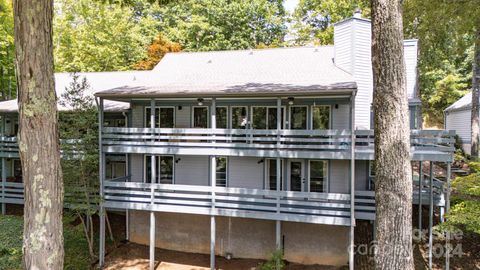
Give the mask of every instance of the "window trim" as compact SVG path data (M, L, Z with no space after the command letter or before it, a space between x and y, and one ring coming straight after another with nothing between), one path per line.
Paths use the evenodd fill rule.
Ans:
M164 156L168 157L172 157L173 162L172 175L172 184L175 184L176 176L175 178L176 174L175 155L158 155L144 154L143 157L143 183L148 183L146 182L147 178L147 156L151 156L160 157ZM161 170L160 169L157 173L158 179L159 181L161 174L160 175ZM159 170L160 168L160 161L159 157L156 161L158 164ZM157 182L156 182L153 184L161 184Z
M292 108L301 107L307 108L306 109L306 118L307 118L305 123L306 125L306 129L295 129L298 130L308 130L309 128L309 118L308 120L309 114L309 106L307 105L290 105L288 111L289 109L288 119L289 125L288 129L293 130L294 130L292 127Z
M265 119L267 127L267 130L273 130L277 129L277 127L270 129L268 129L268 117L269 109L273 108L275 109L278 107L276 106L272 106L268 105L262 106L264 105L255 105L250 107L251 112L249 118L248 118L251 124L252 122L252 129L254 129L253 126L253 115L254 117L253 110L255 108L266 108L266 112ZM286 110L287 112L286 106L281 106L281 109L283 109L283 118L282 129L286 129Z
M329 180L330 182L329 171L329 165L330 161L329 160L321 159L310 159L312 160L308 160L308 164L307 177L308 181L307 188L308 192L312 192L311 189L311 162L314 161L321 161L326 163L325 169L326 168L325 176L326 180L324 181L323 190L321 193L328 193L330 185Z
M161 108L172 108L173 110L173 127L171 128L175 128L176 126L176 107L174 106L155 106L155 109L159 108L159 112L156 116L155 121L158 117L159 123L161 126L160 119L160 112ZM146 128L151 128L146 126L147 124L147 109L151 109L151 106L145 106L144 109L144 117L143 126Z
M190 127L193 128L202 128L200 127L194 127L194 118L195 108L207 108L207 127L204 128L209 128L211 127L210 120L211 117L210 112L210 106L208 106L204 105L200 106L196 105L198 106L191 106L191 115Z
M310 129L313 130L313 119L314 107L320 107L322 106L329 107L329 120L328 129L332 129L332 106L330 105L311 105L310 110Z

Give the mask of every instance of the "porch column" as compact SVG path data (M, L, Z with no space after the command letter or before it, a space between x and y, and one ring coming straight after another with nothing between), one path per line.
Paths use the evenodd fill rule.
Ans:
M101 269L104 266L105 258L105 210L103 201L104 193L105 168L105 154L102 148L102 136L104 120L103 109L104 111L104 102L103 98L100 98L98 104L98 108L99 114L98 112L99 130L99 154L100 158L99 169L100 191L100 196L101 198L99 206L99 221L100 225L99 238L99 265Z
M355 94L353 94L351 98L350 114L351 120L351 151L350 156L351 154L350 163L350 234L349 263L349 269L352 270L354 269L354 240L355 218L355 137L356 139L355 132Z
M451 172L451 164L449 161L447 164L447 169L446 182L447 180L446 187L446 196L445 209L445 213L448 214L450 209L450 188L451 182L450 184ZM445 270L449 270L450 262L450 232L448 231L446 232L446 236L445 263Z
M277 149L279 149L281 145L280 138L281 138L280 134L282 126L281 119L281 99L280 96L277 100ZM281 189L281 163L282 159L278 157L277 156L276 163L276 189L278 193ZM276 220L276 247L277 251L282 249L281 233L281 222L280 220ZM280 212L280 198L278 195L276 205L277 213L279 216Z
M155 240L156 226L155 213L153 210L155 196L154 194L155 190L154 185L156 182L156 156L152 154L151 157L151 199L150 222L150 231L149 262L149 269L154 270L155 266ZM155 100L151 98L150 107L151 107L150 112L150 128L155 128Z
M216 176L216 156L210 156L210 173L211 195L211 224L210 223L211 230L210 234L211 238L210 247L210 266L211 270L215 270L215 253L216 233L215 210L215 198ZM216 129L216 99L212 97L211 107L210 112L211 110L211 129L214 130ZM214 136L214 134L211 135ZM215 143L215 141L212 142Z
M429 269L432 269L432 251L433 239L432 235L433 219L433 165L434 165L432 161L430 161L429 182L429 233L429 254L428 252L429 260Z
M418 182L419 180L418 193L418 225L419 233L421 233L422 229L422 197L423 177L423 163L421 159L419 162L419 177ZM423 237L419 238L422 239L422 238Z

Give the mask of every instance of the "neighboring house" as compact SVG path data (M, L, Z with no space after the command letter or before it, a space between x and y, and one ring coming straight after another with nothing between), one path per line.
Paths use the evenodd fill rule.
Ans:
M466 154L471 154L471 111L472 93L470 92L464 96L444 110L444 123L445 129L450 130L455 130L456 133L461 141L462 147Z
M286 260L306 264L343 265L353 262L353 254L348 252L349 245L353 244L355 221L375 219L374 176L371 167L374 156L374 135L371 129L372 75L370 52L371 25L369 20L356 17L335 24L335 45L306 48L291 48L167 54L150 74L129 84L96 93L101 113L109 100L130 103L128 128L101 126L101 193L104 197L102 208L128 210L127 234L130 241L150 245L152 262L154 247L189 252L211 254L212 267L216 261L213 255L265 259L276 249L282 248ZM412 130L412 161L452 162L452 132ZM417 41L409 40L404 43L407 68L407 86L412 118L416 119L419 103L416 97L416 67ZM111 181L105 171L105 154L127 154L127 181ZM436 206L444 207L442 181L420 174L421 179L431 178L434 184L433 201ZM414 203L429 204L425 181L419 185L417 172ZM105 221L102 216L101 220L100 263L103 264ZM417 128L417 122L412 120L411 128Z
M16 141L16 137L18 130L18 107L17 100L0 101L0 125L1 129L0 146L0 168L3 181L1 190L11 190L11 194L1 193L0 202L19 204L23 204L23 190L21 165ZM128 84L142 77L146 72L141 71L127 72L107 72L77 73L79 83L85 78L89 86L85 93L93 97L96 91L104 90L109 88ZM127 126L127 113L130 107L129 103L118 102L114 101L109 101L105 103L105 126L120 127ZM106 170L107 177L113 178L125 176L126 170L126 166L125 155L109 155ZM60 101L61 96L73 81L73 74L67 73L55 73L55 82L57 97ZM66 107L59 104L58 109L60 113L70 112L71 108ZM2 204L2 212L5 213L5 204Z

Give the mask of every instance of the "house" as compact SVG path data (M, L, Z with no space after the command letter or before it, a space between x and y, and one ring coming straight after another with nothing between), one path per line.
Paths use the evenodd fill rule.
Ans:
M445 129L451 130L455 130L455 131L459 138L463 149L465 153L470 154L471 152L471 111L472 93L470 92L464 96L448 107L444 111L444 123Z
M17 100L0 101L0 125L1 129L0 146L0 167L2 178L1 194L0 201L2 204L2 213L6 212L6 204L23 204L23 190L21 166L16 138L18 130L18 107ZM124 85L141 78L147 72L137 71L129 71L125 72L103 72L77 73L79 84L84 78L89 86L86 90L86 94L92 97L96 91L108 89L112 87ZM114 101L109 101L105 103L105 126L120 127L126 126L127 117L126 116L129 109L129 103L118 102ZM106 165L106 175L110 178L114 178L125 176L126 172L126 160L125 155L108 155ZM70 73L55 73L55 83L57 96L60 101L62 95L74 80L74 75ZM59 101L58 107L59 113L69 113L71 108L64 106Z
M149 75L129 84L98 92L101 151L101 193L104 199L101 209L127 210L127 232L129 241L150 246L150 262L153 269L155 247L187 252L210 254L212 270L215 266L215 256L267 259L276 249L282 249L286 260L303 264L348 265L353 268L353 254L348 248L353 245L356 220L375 220L374 177L371 167L374 156L374 134L371 128L372 76L370 55L371 23L357 15L336 24L334 31L334 46L329 46L167 54ZM438 130L417 130L419 106L416 90L416 68L417 40L406 40L404 44L411 117L412 163L422 161L452 163L454 132ZM443 182L430 175L415 173L414 203L443 208L448 201L443 194ZM105 106L111 100L130 104L127 127L108 127L103 124ZM127 181L110 180L106 174L105 157L111 154L127 155ZM101 216L100 264L104 263L105 241L105 219Z

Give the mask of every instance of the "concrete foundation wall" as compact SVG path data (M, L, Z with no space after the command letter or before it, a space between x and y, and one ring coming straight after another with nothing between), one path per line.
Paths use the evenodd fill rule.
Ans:
M348 264L348 227L298 223L282 222L282 233L285 243L285 257L288 261L305 264L318 264L338 266ZM216 254L222 256L229 252L236 258L268 259L275 250L275 221L238 218L216 217ZM167 213L156 213L156 247L178 251L210 254L210 216ZM145 245L149 245L149 212L132 210L129 223L130 233L130 241Z

